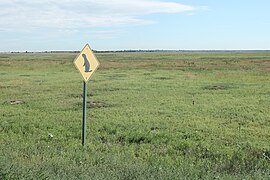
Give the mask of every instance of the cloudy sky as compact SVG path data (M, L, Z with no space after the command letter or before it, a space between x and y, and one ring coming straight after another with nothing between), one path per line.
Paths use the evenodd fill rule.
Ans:
M102 50L131 49L270 49L270 37L269 33L270 27L270 0L240 0L236 1L230 0L225 1L207 0L132 0L0 0L0 51L27 51L64 50L79 50L83 47L85 43L90 43L93 49Z

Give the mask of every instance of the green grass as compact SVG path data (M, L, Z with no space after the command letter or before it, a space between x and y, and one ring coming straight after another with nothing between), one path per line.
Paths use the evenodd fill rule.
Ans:
M77 54L0 54L0 179L139 179L269 179L270 173L270 53L203 53L97 53L101 66L88 84L87 143L85 147L81 147L82 95L83 84L79 73L72 63ZM48 134L54 135L51 139Z

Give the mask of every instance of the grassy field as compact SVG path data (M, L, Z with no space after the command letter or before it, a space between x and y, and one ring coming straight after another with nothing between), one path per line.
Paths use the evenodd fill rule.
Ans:
M268 179L270 175L270 53L229 53L189 52L185 53L97 53L101 66L88 84L87 143L85 147L81 147L82 95L83 82L80 75L73 65L73 60L77 54L0 54L0 179L156 179Z

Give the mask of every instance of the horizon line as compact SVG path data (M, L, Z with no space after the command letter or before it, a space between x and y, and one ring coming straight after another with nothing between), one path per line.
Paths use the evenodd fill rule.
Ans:
M91 49L94 51L98 53L101 52L212 52L241 52L262 51L270 51L270 49L125 49L107 50L101 50ZM53 50L35 51L30 51L26 50L24 51L0 51L0 53L59 53L63 52L68 53L80 52L80 50Z

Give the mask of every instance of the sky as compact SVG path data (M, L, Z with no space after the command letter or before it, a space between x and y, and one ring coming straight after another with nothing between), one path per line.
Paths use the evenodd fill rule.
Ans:
M201 0L90 0L0 0L0 52L19 51L81 50L86 43L89 43L93 49L98 50L155 49L166 50L270 50L270 0Z

